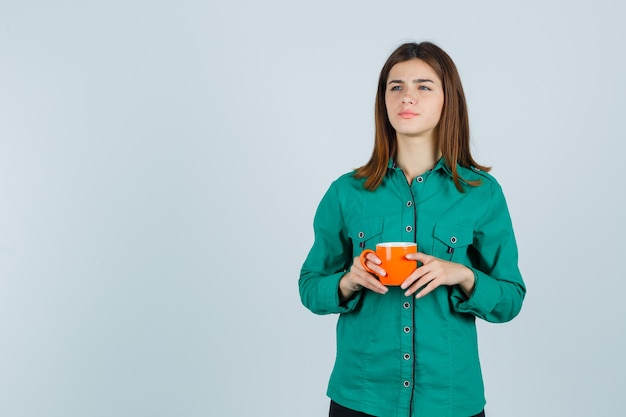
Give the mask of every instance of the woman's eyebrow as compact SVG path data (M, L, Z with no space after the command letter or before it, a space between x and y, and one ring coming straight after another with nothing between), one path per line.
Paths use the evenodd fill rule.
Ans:
M420 79L415 79L411 82L416 83L433 83L434 85L434 81L429 79L424 79L418 78ZM404 81L402 80L390 80L387 85L392 84L404 84Z

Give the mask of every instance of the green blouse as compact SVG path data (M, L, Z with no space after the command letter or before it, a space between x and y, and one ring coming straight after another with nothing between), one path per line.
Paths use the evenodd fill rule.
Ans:
M507 322L520 312L526 289L518 267L518 252L508 209L500 186L493 177L482 171L458 167L459 175L466 180L482 180L479 186L465 185L463 194L454 185L451 172L442 160L433 168L408 184L404 173L390 161L388 171L381 185L374 192L363 188L364 179L356 179L353 173L345 174L332 183L319 205L314 220L314 243L303 265L299 281L300 296L304 305L316 314L338 313L336 360L327 391L328 396L343 406L379 417L412 416L441 417L467 417L479 413L485 406L484 392L479 360L475 322L476 317L492 322ZM465 265L474 271L475 287L470 298L458 287L441 287L419 300L405 294L399 287L393 287L383 296L364 289L344 304L339 301L338 283L362 250L385 241L414 241L420 252Z

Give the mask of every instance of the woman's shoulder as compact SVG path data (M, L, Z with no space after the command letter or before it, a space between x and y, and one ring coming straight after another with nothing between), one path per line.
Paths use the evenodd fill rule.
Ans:
M469 168L460 166L458 166L458 173L460 177L467 181L479 181L483 184L488 184L495 187L500 187L500 185L495 177L491 174L486 171L473 166Z
M363 184L365 180L364 178L357 178L355 175L357 171L353 170L354 171L347 172L343 174L338 177L333 181L331 186L340 187L352 187L363 188Z
M366 192L364 185L365 179L356 177L356 170L348 172L341 175L332 181L328 189L327 193L335 195L341 200L350 200L355 198L365 192Z
M461 183L465 183L464 188L466 192L470 192L481 198L491 198L497 195L503 194L502 188L499 182L493 175L486 171L472 166L470 168L458 166L458 174L461 180ZM466 183L472 183L475 185L470 185Z

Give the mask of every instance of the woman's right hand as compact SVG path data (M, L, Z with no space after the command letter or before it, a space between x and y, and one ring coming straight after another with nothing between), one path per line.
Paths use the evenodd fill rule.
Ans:
M355 257L350 271L343 276L339 283L339 290L341 301L349 300L356 292L361 291L364 287L379 294L385 294L388 290L375 276L363 268L360 257ZM380 267L381 261L374 253L368 253L365 257L367 266L378 275L382 276L386 276L386 271Z

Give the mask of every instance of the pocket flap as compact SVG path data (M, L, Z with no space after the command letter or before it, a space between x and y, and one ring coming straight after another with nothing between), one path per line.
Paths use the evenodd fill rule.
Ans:
M350 236L353 240L365 242L373 238L382 234L383 230L383 225L384 219L373 219L361 223L357 225L356 224L351 226L349 233Z
M446 224L436 224L434 231L434 237L447 246L453 248L468 246L473 243L473 229L465 226Z

